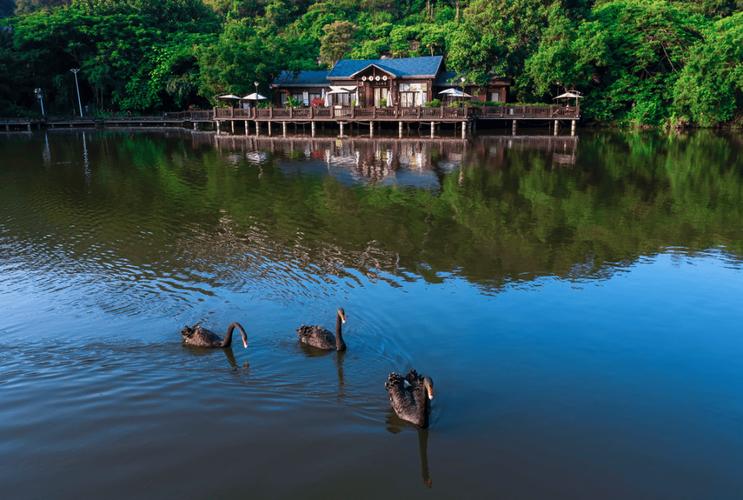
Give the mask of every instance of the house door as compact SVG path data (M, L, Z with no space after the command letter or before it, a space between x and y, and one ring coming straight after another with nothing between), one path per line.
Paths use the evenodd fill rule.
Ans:
M374 106L379 107L383 107L382 100L384 100L384 106L389 106L389 92L388 88L384 87L375 87L374 90Z

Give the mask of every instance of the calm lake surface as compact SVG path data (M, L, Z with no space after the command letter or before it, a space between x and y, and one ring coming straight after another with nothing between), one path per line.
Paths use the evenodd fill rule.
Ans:
M482 136L469 140L385 139L245 139L184 132L77 132L0 135L0 483L4 498L562 498L740 498L743 484L743 144L740 136L703 133L674 136L602 132L543 139ZM383 385L388 373L413 367L433 378L437 392L429 431L419 431L392 416ZM302 323L333 325L336 307L346 307L348 353L317 355L298 347L294 330ZM198 351L180 346L180 328L199 321L221 334L232 320L244 323L250 339L249 349Z

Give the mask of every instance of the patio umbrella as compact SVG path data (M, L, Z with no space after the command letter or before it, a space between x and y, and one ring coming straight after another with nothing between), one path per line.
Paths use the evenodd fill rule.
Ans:
M226 95L221 95L217 97L218 99L225 100L240 100L240 97L233 94L224 94Z
M579 91L571 90L572 91L567 91L564 93L552 99L555 99L553 100L562 99L568 99L575 98L575 103L576 109L578 106L578 99L583 98Z
M351 93L356 91L356 87L344 86L330 86L330 91L326 92L326 95L331 94L336 94Z
M265 100L268 98L258 93L252 93L250 94L245 96L239 99L244 100L250 100L252 101Z
M579 98L583 98L583 96L578 93L576 92L578 91L568 91L554 98L555 99L570 98L574 98L578 99Z
M472 96L458 89L454 88L450 88L439 92L439 95L444 95L452 97L463 98L471 98Z

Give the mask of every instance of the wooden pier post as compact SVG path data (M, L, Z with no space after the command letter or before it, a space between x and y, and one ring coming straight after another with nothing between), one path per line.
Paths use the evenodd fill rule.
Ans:
M462 130L461 135L462 139L465 139L466 137L466 132L467 122L463 121L462 124Z
M572 120L571 123L571 136L575 136L576 130L576 120Z
M374 122L372 121L370 121L369 126L369 134L370 138L373 138L374 136Z
M268 132L268 136L271 136L272 134L272 122L269 120L267 123Z
M244 123L244 130L245 136L248 136L249 134L249 124L248 120L245 120Z
M315 137L316 127L316 123L317 122L313 121L311 123L311 136L314 137Z
M340 126L340 137L343 137L344 135L344 124L343 122L339 122Z
M235 133L235 121L233 120L231 120L231 131L234 136Z
M220 134L221 128L221 123L218 119L216 122L217 135L218 134Z
M516 120L512 120L512 135L516 135L517 131L517 122Z
M399 121L399 137L402 138L403 136L403 122L401 121Z
M287 125L286 121L282 121L282 133L283 137L286 137L287 133Z
M434 138L435 132L435 122L431 122L431 126L430 137L433 138Z
M554 128L553 135L557 136L559 131L559 122L560 121L556 120L554 122Z
M260 134L259 122L256 119L255 123L256 129L256 136L259 136Z

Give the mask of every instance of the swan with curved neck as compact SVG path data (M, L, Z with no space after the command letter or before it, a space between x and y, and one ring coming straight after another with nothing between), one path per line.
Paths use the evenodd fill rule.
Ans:
M183 344L196 347L217 348L229 348L232 342L233 332L236 328L239 330L242 340L244 348L248 347L247 335L243 327L238 322L233 322L228 327L224 339L223 339L213 332L203 327L199 324L194 325L193 327L185 326L181 332Z
M338 308L336 318L336 331L335 335L326 329L320 326L300 326L297 330L300 342L318 349L327 350L345 351L346 345L342 336L342 326L346 321L346 315L343 308Z
M430 401L434 399L433 380L429 377L419 375L415 370L410 370L406 377L394 372L389 375L385 385L388 392L391 407L400 418L421 428L428 428L430 409Z

